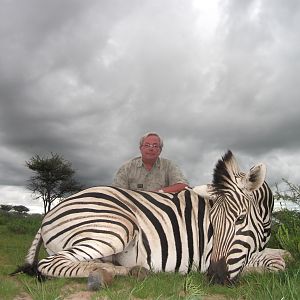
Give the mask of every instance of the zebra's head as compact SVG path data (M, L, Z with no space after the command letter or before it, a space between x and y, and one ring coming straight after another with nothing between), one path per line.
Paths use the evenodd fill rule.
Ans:
M213 183L210 187L211 193L211 207L210 214L211 224L213 228L213 245L210 265L207 273L214 283L218 283L225 284L234 282L254 253L263 249L270 236L270 227L271 211L273 207L273 197L271 191L265 182L266 168L264 164L259 164L251 168L248 173L241 172L237 163L231 151L228 151L216 165L213 177Z

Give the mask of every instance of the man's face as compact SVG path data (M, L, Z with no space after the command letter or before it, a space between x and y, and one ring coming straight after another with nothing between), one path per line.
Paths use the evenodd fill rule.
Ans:
M145 138L143 143L141 147L140 148L141 154L143 159L146 160L156 161L159 156L161 152L160 143L159 144L159 139L158 137L153 135L154 136L149 136Z

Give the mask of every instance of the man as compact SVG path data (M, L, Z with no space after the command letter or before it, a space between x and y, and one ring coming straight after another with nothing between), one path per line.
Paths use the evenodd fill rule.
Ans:
M117 172L114 179L113 184L115 186L128 189L137 190L153 191L173 193L174 192L178 192L188 187L188 183L178 166L171 161L167 159L159 157L163 147L163 140L157 133L151 132L140 138L140 148L141 156L134 158L123 164Z

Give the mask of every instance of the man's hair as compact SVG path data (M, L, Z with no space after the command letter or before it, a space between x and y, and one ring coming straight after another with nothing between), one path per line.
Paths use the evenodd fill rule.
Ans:
M143 144L146 137L147 138L149 136L156 136L160 139L159 140L161 150L163 147L163 140L157 133L153 132L149 132L147 133L140 138L140 148Z

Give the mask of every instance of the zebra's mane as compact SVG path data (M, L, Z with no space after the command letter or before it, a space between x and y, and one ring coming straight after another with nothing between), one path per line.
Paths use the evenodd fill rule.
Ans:
M235 181L236 176L239 176L239 174L242 174L231 150L228 150L222 158L222 159L218 160L218 161L214 169L213 178L213 180L214 192L218 193L223 191L227 189L228 187L228 182Z

